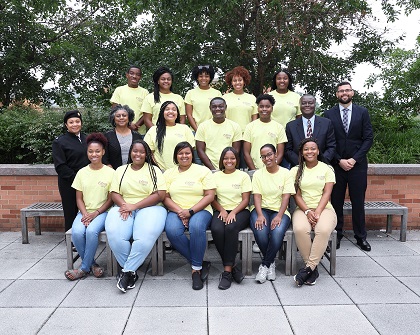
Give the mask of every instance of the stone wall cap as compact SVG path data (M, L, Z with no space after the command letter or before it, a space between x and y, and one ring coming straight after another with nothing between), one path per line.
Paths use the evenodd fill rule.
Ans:
M17 175L24 176L29 175L27 176L48 175L57 175L53 164L0 164L0 176L6 176Z
M371 175L420 175L420 164L369 164L368 169L368 174Z

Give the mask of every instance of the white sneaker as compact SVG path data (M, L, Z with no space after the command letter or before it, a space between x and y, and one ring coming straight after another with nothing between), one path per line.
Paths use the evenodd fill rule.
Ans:
M267 275L267 279L271 281L274 281L276 278L276 269L275 262L273 262L268 269Z
M252 251L255 253L260 253L260 250L257 243L255 242L254 242L252 247Z
M268 268L264 265L261 264L259 267L259 271L256 276L255 279L257 281L262 284L263 283L266 281L267 277Z

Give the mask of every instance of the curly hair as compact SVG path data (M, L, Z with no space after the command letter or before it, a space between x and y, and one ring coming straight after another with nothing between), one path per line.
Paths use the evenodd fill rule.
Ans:
M251 81L251 76L249 72L245 67L241 66L238 66L234 68L226 73L225 77L225 81L228 86L230 86L232 85L232 81L234 76L238 76L242 77L245 85L249 85Z
M119 104L114 107L111 108L111 111L109 115L109 121L114 128L116 127L115 118L116 111L123 110L128 114L128 124L129 126L134 119L135 115L135 114L133 110L127 105L121 105Z
M271 88L272 90L276 90L277 89L276 80L276 76L280 73L282 72L286 74L287 75L289 80L288 87L287 87L289 91L294 91L293 83L294 81L292 76L290 72L286 69L280 69L275 72L272 78Z
M210 84L213 80L215 75L215 71L212 65L197 65L199 66L195 66L192 70L192 79L198 83L198 76L203 73L207 73L210 77Z
M167 101L163 103L162 103L159 114L156 124L156 141L158 146L158 150L162 155L163 149L164 139L166 135L166 122L164 116L164 112L167 106L171 104L175 105L177 110L177 116L175 122L175 123L179 123L180 121L180 114L179 109L176 103L172 101Z
M270 102L273 107L275 103L275 100L273 96L269 94L263 94L259 95L256 99L256 104L258 105L260 101L265 100L271 101Z
M159 67L154 73L152 79L153 77L154 87L153 93L154 95L154 102L156 103L160 103L160 93L159 86L158 82L161 76L166 73L170 74L172 80L173 82L174 78L172 71L167 67L161 66L163 67ZM172 84L170 87L170 91L172 92Z
M97 143L101 145L102 145L103 148L106 148L108 141L106 137L101 133L90 133L92 134L88 135L86 139L87 145L88 146L92 143Z

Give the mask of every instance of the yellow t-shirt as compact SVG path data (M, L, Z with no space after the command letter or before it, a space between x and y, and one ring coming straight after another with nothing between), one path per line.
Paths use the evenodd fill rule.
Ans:
M196 87L188 91L185 97L185 103L193 106L193 117L198 127L201 123L212 118L212 114L210 110L210 102L213 98L223 96L219 90L212 88L207 89L209 90L204 90L198 87Z
M179 172L178 165L163 172L167 187L167 191L170 195L172 200L183 209L188 209L192 207L202 199L204 194L204 190L216 189L216 186L212 172L207 167L199 165L193 163L187 171ZM209 205L204 209L212 214L213 213L211 205Z
M276 148L278 143L287 143L287 138L284 127L277 122L272 120L267 123L261 122L259 118L247 125L243 137L244 141L251 143L251 157L256 168L261 169L264 165L260 157L260 148L264 145L268 143L274 145Z
M143 167L140 170L136 171L131 168L131 163L126 170L127 165L123 165L117 168L114 175L111 186L110 191L113 192L119 193L127 203L134 204L146 198L153 193L153 181L149 173L148 163L145 163ZM166 185L162 173L157 166L153 166L156 173L157 181L157 190L166 190ZM121 190L119 187L121 181Z
M185 107L183 98L179 95L172 92L168 94L160 93L160 102L155 104L154 97L153 93L148 94L145 98L141 109L143 113L152 114L152 122L155 126L159 115L161 104L167 101L174 101L177 106L179 110L180 115L185 115Z
M142 117L143 113L141 109L144 98L150 93L146 89L139 86L136 88L132 88L127 85L123 85L125 86L120 86L116 88L110 100L111 103L115 103L123 105L128 105L135 113L134 122L136 122ZM146 128L144 124L139 128L138 132L143 135L146 133Z
M268 172L265 167L258 170L253 174L252 183L252 188L253 194L260 194L262 198L261 208L263 208L272 210L278 212L280 208L283 194L290 194L294 193L293 181L288 170L282 167L275 173ZM285 214L290 217L289 213L286 209Z
M175 166L173 159L174 149L179 142L185 141L189 142L194 148L195 142L194 137L190 128L187 125L178 123L171 127L167 126L166 129L166 134L164 138L162 154L158 149L158 145L156 139L156 133L157 129L156 126L151 127L146 134L144 138L145 142L149 145L150 149L154 152L154 157L158 165L161 170L166 170L174 166Z
M204 122L198 127L195 137L196 140L201 141L206 143L206 154L212 163L217 170L219 165L220 156L224 148L231 146L233 142L242 140L242 133L239 125L236 123L226 118L223 123L219 124L215 122L211 119Z
M239 170L237 170L230 174L226 174L222 171L215 172L214 177L216 184L216 194L218 203L226 210L232 210L237 207L242 200L242 194L246 192L250 192L252 190L251 179L247 173Z
M72 185L73 188L83 193L83 201L88 212L93 212L100 208L106 201L108 197L110 187L113 177L115 171L111 168L105 165L100 170L93 170L88 165L78 171Z
M273 111L271 115L272 120L276 121L282 125L285 129L287 123L293 120L295 120L296 116L301 114L299 100L300 102L300 95L292 91L289 91L284 94L280 94L275 90L267 93L271 95L275 98L275 103L273 107Z
M230 119L240 125L242 133L244 132L246 125L252 121L252 115L258 114L258 109L256 103L256 99L254 95L246 93L240 95L231 92L222 96L225 100L227 105L226 114L226 118Z
M308 208L316 208L318 205L323 193L324 188L326 183L331 182L335 183L335 175L334 171L332 167L322 162L318 162L316 166L310 169L304 167L302 174L301 184L300 187L303 199ZM294 183L298 169L297 165L290 170L290 174ZM332 209L330 201L326 204L326 208ZM295 194L295 190L294 192L291 194Z

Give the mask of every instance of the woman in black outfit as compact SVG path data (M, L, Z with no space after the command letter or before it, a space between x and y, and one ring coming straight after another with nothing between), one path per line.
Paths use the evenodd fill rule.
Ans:
M112 108L109 116L109 120L114 129L105 133L108 143L107 148L105 148L105 153L103 157L103 163L106 165L110 165L114 170L127 163L129 149L132 143L136 140L141 140L142 136L138 132L132 131L129 127L134 118L134 111L126 105L117 105Z
M76 191L71 186L76 175L79 170L89 164L87 153L86 135L81 133L82 123L82 117L80 111L74 110L66 113L64 117L64 124L67 130L66 132L55 139L52 144L52 155L55 168L58 175L58 185L63 207L65 222L65 231L69 230L78 212L76 201Z

